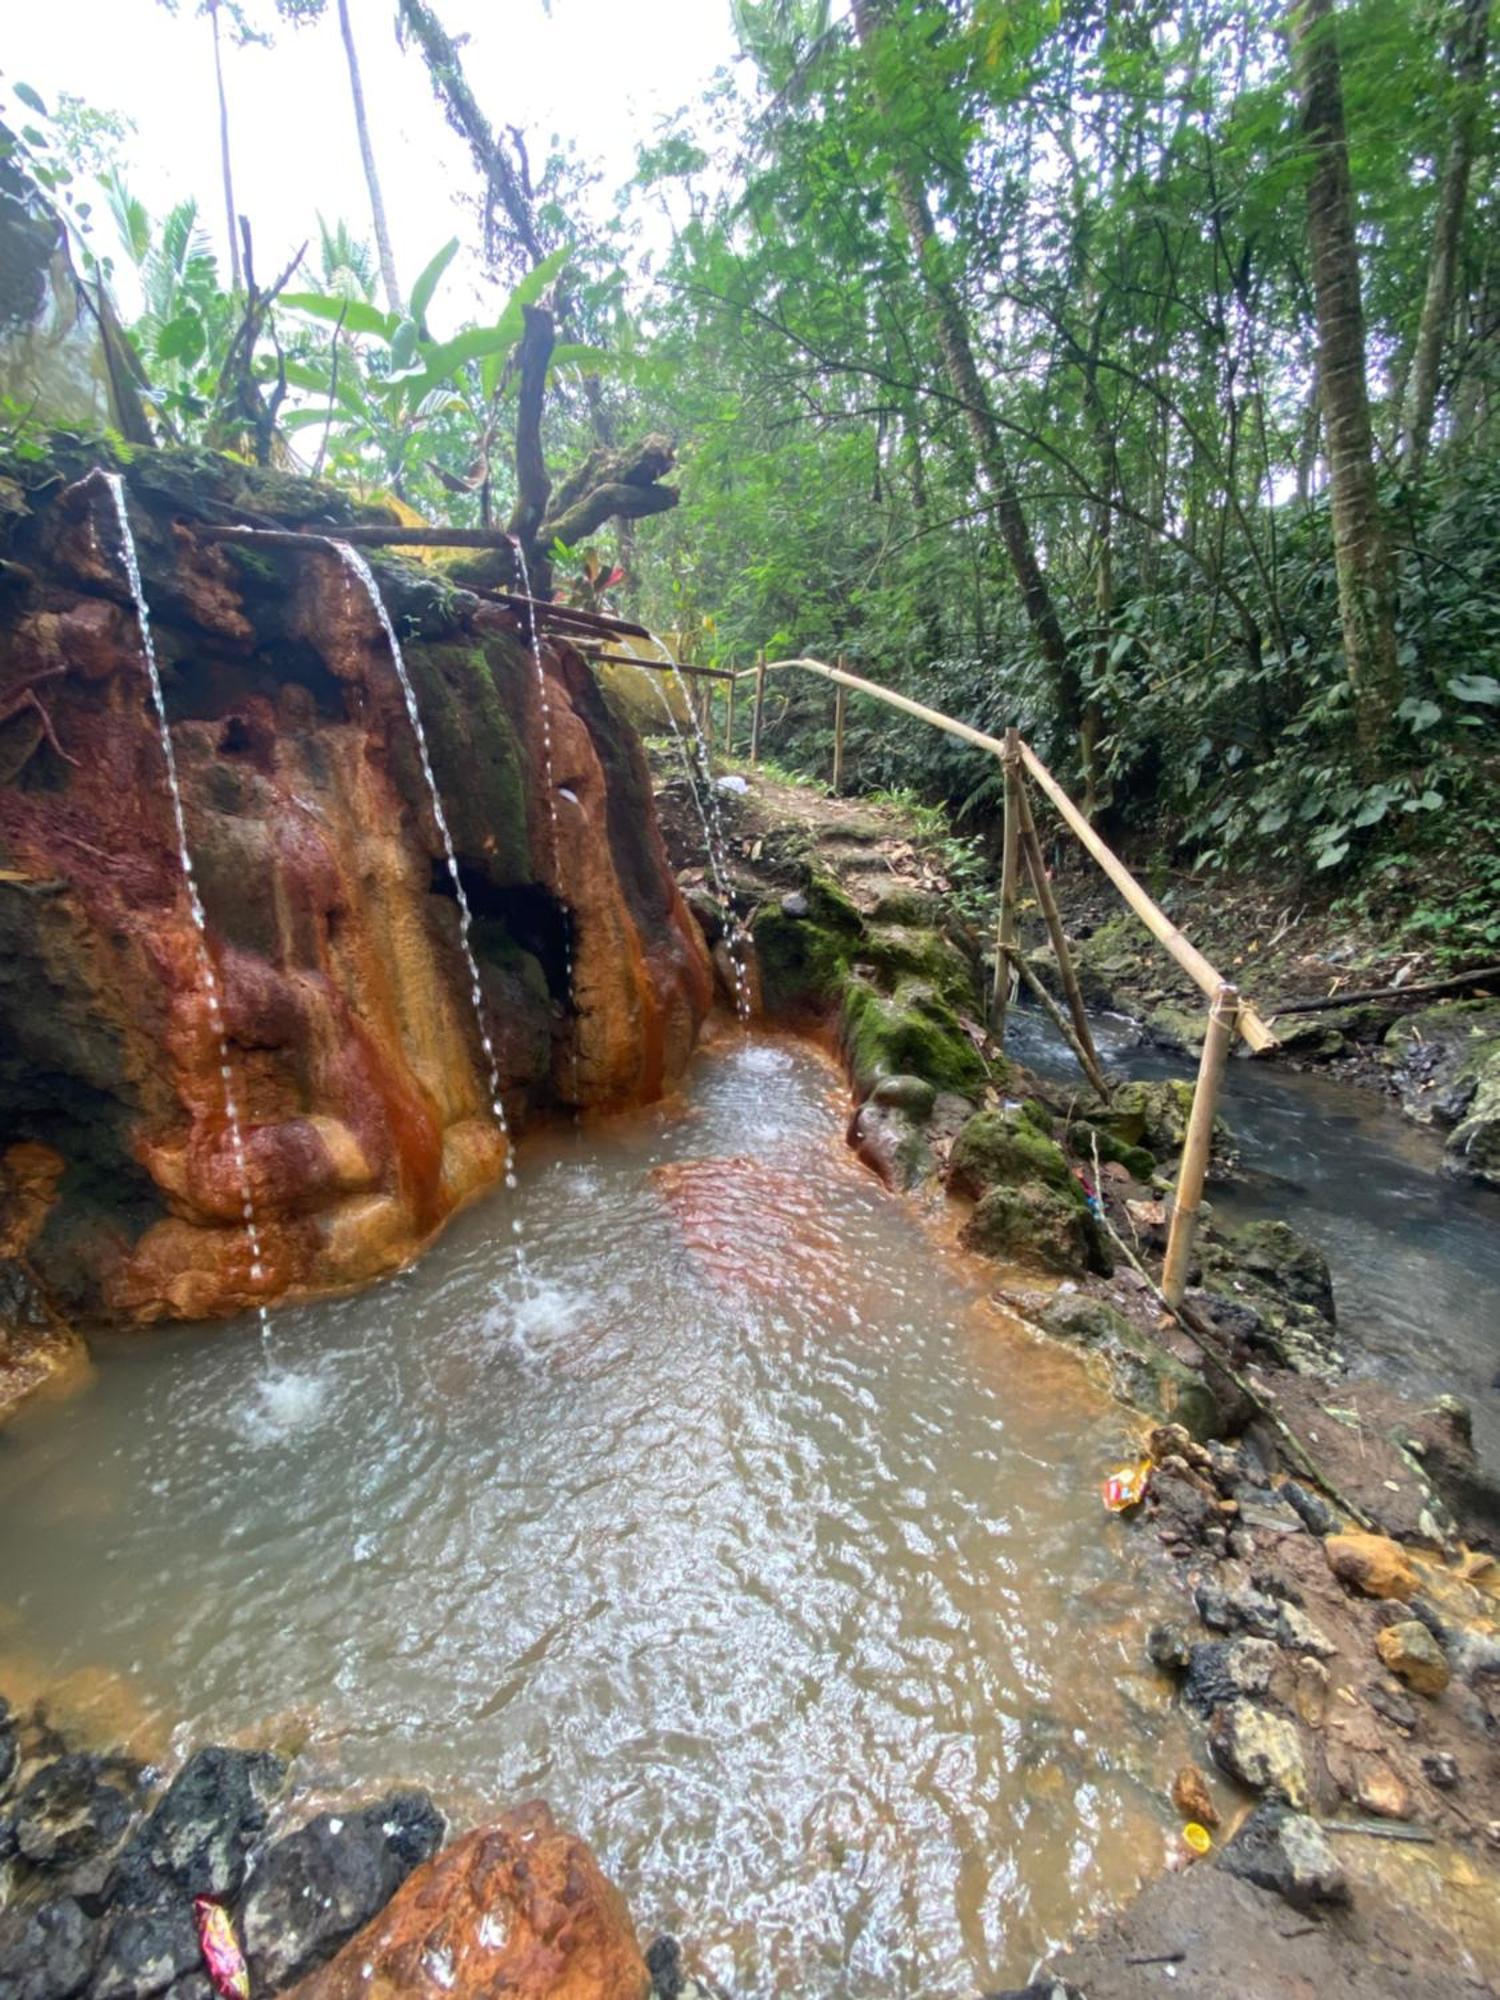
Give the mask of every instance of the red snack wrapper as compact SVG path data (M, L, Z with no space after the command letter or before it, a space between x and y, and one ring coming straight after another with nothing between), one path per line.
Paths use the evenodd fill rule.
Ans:
M197 1897L193 1906L202 1955L211 1983L221 2000L250 2000L250 1980L247 1966L227 1911L222 1904L209 1897Z
M1102 1491L1105 1507L1112 1512L1124 1512L1139 1504L1146 1494L1153 1462L1147 1457L1134 1463L1117 1468L1104 1482Z

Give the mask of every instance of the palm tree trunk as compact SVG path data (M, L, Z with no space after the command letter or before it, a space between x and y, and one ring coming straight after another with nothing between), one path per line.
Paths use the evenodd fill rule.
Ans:
M356 48L346 0L337 0L339 24L347 61L354 114L364 174L368 190L380 269L388 306L393 313L403 314L404 308L398 283L387 218L370 135Z
M1029 623L1050 675L1060 723L1076 732L1082 721L1082 688L1008 463L994 407L980 376L962 303L943 267L944 248L937 236L925 191L910 158L897 154L890 166L891 182L912 246L918 280L925 293L944 365L988 487ZM879 22L873 0L854 0L853 16L860 45L867 45Z
M239 240L239 226L233 187L228 110L223 71L219 16L219 0L209 0L208 10L211 22L215 76L218 100L222 180L226 206L232 288L238 294L243 288Z
M1464 0L1462 15L1452 44L1451 59L1458 91L1457 115L1439 189L1425 295L1412 367L1403 448L1405 471L1412 481L1420 480L1431 440L1437 401L1441 359L1452 318L1460 247L1486 61L1490 0Z
M1289 23L1303 133L1310 155L1307 214L1318 347L1318 372L1329 473L1330 509L1346 670L1354 695L1359 743L1367 766L1371 764L1400 697L1400 673L1396 647L1394 576L1378 495L1366 377L1365 337L1333 0L1292 0Z

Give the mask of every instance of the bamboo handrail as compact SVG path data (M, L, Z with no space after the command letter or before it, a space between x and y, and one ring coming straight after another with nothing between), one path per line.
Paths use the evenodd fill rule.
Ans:
M1134 912L1203 992L1213 999L1224 982L1222 976L1189 941L1094 830L1029 745L1020 740L1021 763ZM1003 760L1006 745L999 739L874 682L810 658L798 656L767 663L764 671L797 668L860 692ZM1254 1053L1262 1053L1280 1046L1276 1037L1250 1002L1241 1000L1235 1027Z

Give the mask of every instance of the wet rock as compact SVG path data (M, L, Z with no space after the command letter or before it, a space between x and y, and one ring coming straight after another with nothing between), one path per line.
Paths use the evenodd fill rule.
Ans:
M1035 1264L1062 1275L1080 1276L1090 1271L1108 1273L1109 1261L1097 1223L1080 1202L1043 1185L994 1187L980 1199L964 1227L961 1238L967 1247L984 1255L1008 1261Z
M1411 1618L1386 1627L1377 1634L1377 1649L1386 1667L1417 1692L1432 1697L1440 1695L1448 1686L1452 1677L1450 1664L1440 1645L1422 1622Z
M1218 1767L1250 1789L1269 1793L1296 1808L1305 1808L1309 1800L1308 1780L1299 1731L1291 1721L1243 1698L1215 1711L1209 1723L1209 1746Z
M1239 1270L1270 1290L1297 1304L1308 1306L1331 1323L1335 1317L1334 1293L1327 1259L1317 1247L1301 1237L1285 1222L1265 1219L1224 1231L1230 1256Z
M284 1761L268 1752L248 1752L211 1746L194 1753L146 1821L132 1835L121 1855L111 1897L120 1906L143 1909L184 1896L236 1897L244 1881L248 1858L267 1823L269 1808L285 1780Z
M1228 1643L1220 1641L1201 1642L1191 1647L1188 1673L1183 1692L1186 1704L1201 1716L1208 1717L1215 1711L1246 1697L1261 1697L1270 1693L1284 1664L1279 1647L1267 1640L1247 1636Z
M937 1097L936 1088L924 1078L910 1075L898 1075L881 1078L872 1090L870 1101L877 1105L905 1111L918 1120L925 1120L932 1113Z
M1086 1996L1077 1987L1066 1981L1044 1977L1029 1984L1025 1988L997 1990L983 1995L981 2000L1086 2000Z
M0 1992L9 2000L69 2000L83 1991L90 1977L98 1950L100 1927L73 1898L60 1898L30 1911L15 1910L0 1915Z
M1365 1688L1364 1694L1371 1707L1386 1720L1406 1735L1416 1730L1419 1719L1418 1711L1406 1695L1397 1688L1381 1682L1374 1682Z
M1375 1598L1409 1600L1417 1590L1417 1579L1409 1558L1400 1545L1383 1536L1351 1531L1326 1538L1324 1545L1325 1554L1330 1567L1342 1582L1365 1595Z
M402 1792L348 1814L324 1813L270 1847L249 1877L243 1908L243 1943L256 1991L275 1992L325 1961L387 1903L410 1873L439 1850L445 1831L444 1819L425 1792Z
M1337 1644L1302 1610L1294 1604L1283 1603L1280 1608L1275 1635L1279 1643L1290 1651L1320 1659L1334 1658L1338 1650Z
M681 1947L676 1937L663 1933L652 1941L645 1954L651 1985L652 2000L725 2000L722 1989L688 1972L684 1967Z
M124 1779L110 1780L103 1760L91 1754L71 1753L49 1763L33 1774L16 1798L8 1823L16 1852L35 1867L58 1870L108 1851L124 1834L136 1802Z
M1060 1146L1026 1114L1028 1106L1000 1111L982 1111L970 1119L958 1134L950 1156L948 1182L950 1191L977 1200L996 1186L1024 1186L1036 1181L1083 1205L1072 1170Z
M1203 1582L1198 1585L1194 1593L1199 1615L1205 1625L1220 1632L1245 1631L1262 1638L1273 1639L1278 1637L1283 1607L1278 1602L1247 1585L1230 1593L1211 1583Z
M1297 1908L1310 1909L1318 1905L1347 1902L1349 1895L1347 1880L1323 1832L1311 1817L1270 1800L1259 1803L1220 1854L1218 1866L1280 1896Z
M1188 1549L1204 1540L1208 1531L1221 1525L1222 1519L1211 1489L1179 1462L1158 1467L1152 1475L1150 1496L1154 1519L1164 1542L1180 1550Z
M623 1901L581 1840L557 1827L544 1803L533 1802L468 1835L411 1874L382 1913L296 1988L297 2000L360 2000L369 1994L398 1994L408 2000L599 2000L645 2000L651 1981Z
M1146 1649L1149 1660L1160 1668L1176 1671L1186 1670L1191 1662L1192 1642L1185 1627L1175 1623L1163 1622L1151 1626L1147 1636Z
M1281 1497L1294 1509L1310 1533L1322 1539L1335 1534L1339 1527L1339 1518L1336 1511L1321 1494L1297 1481L1288 1478L1280 1489Z
M177 1979L201 1969L201 1950L190 1900L183 1898L152 1909L116 1911L105 1928L103 1949L90 1993L90 2000L147 2000L166 1991Z
M1152 1338L1109 1302L1074 1293L1055 1296L1040 1313L1040 1324L1055 1337L1100 1355L1108 1370L1112 1392L1129 1407L1170 1421L1191 1438L1209 1435L1222 1426L1224 1411L1203 1374ZM1188 1512L1196 1519L1200 1510L1188 1502ZM1206 1525L1211 1514L1204 1514L1198 1526Z
M1365 1760L1359 1769L1354 1794L1356 1803L1365 1811L1380 1817L1401 1821L1411 1819L1415 1812L1415 1802L1408 1788L1383 1758Z
M1459 1784L1461 1776L1460 1768L1455 1757L1448 1752L1434 1752L1424 1755L1421 1761L1422 1770L1429 1783L1439 1790L1453 1789Z
M18 1731L8 1703L0 1696L0 1801L4 1800L12 1785L20 1763Z
M1174 1806L1187 1820L1196 1822L1211 1829L1220 1825L1220 1815L1211 1794L1206 1776L1198 1766L1189 1764L1179 1769L1174 1778L1171 1790L1171 1798Z
M904 1191L917 1187L934 1168L933 1154L921 1122L905 1109L877 1101L880 1085L875 1094L855 1111L848 1126L847 1139L856 1156L880 1178L887 1187Z

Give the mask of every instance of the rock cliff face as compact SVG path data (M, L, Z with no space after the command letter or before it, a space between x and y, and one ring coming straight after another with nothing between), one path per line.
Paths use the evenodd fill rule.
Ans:
M455 1208L502 1172L505 1143L491 1114L451 883L392 661L374 610L331 549L238 548L199 539L205 519L336 528L351 517L342 495L215 459L138 453L125 470L213 958L222 985L233 1075L272 1297L356 1284L407 1260ZM138 1320L231 1313L254 1293L219 1060L175 838L166 772L108 494L79 457L0 484L0 1147L46 1147L59 1157L55 1203L28 1241L28 1273L69 1313ZM711 996L711 967L665 861L640 748L569 648L545 645L542 684L512 614L411 565L381 564L378 575L413 678L470 906L484 1002L512 1124L549 1106L605 1107L655 1097L683 1065ZM551 728L551 803L545 773L543 699Z

